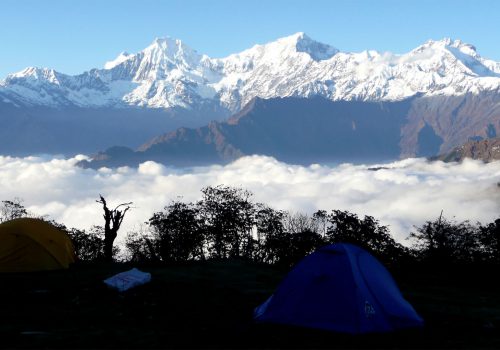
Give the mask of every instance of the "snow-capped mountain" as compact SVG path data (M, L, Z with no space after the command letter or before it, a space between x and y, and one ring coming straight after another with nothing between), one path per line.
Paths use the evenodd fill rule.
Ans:
M234 139L226 144L240 151L222 153L235 155L255 150L269 154L286 154L271 140L281 140L288 145L294 140L316 140L330 150L334 130L344 130L344 136L336 135L337 141L346 135L352 138L334 147L340 153L360 150L359 154L365 154L362 145L370 145L374 154L391 154L403 157L445 153L469 140L479 140L500 135L500 63L481 57L473 46L456 40L429 41L405 54L384 53L370 50L359 53L342 52L333 47L313 40L302 32L222 58L211 58L195 51L179 40L168 38L155 39L151 45L136 54L122 52L116 59L106 62L103 67L72 76L46 68L29 68L7 76L0 84L0 154L25 155L42 152L68 154L96 152L115 145L137 148L149 140L164 140L159 135L172 132L181 127L189 128L190 141L200 147L198 156L205 154L207 140L212 138L220 143L221 138ZM218 129L202 128L212 120L222 121L233 115L229 125L240 119L237 128L224 134ZM272 100L274 115L265 111L270 105L264 103L260 108L249 108L255 99ZM298 115L290 109L297 97L302 100L304 115ZM282 138L281 132L297 134L301 129L305 133L291 139ZM382 147L386 138L394 141L389 152ZM261 131L248 140L253 126ZM384 110L380 113L372 106L373 102ZM320 132L332 129L327 138ZM328 116L333 120L324 121L318 116ZM314 99L325 100L333 104L319 103ZM225 132L233 127L220 126ZM185 138L174 145L184 145ZM257 145L269 146L261 149Z
M334 47L314 41L302 32L262 45L257 45L245 51L222 58L212 58L198 53L179 40L168 38L156 39L150 46L135 54L122 53L115 59L106 63L103 69L94 69L75 76L66 75L47 68L29 68L9 76L0 83L0 100L15 105L58 107L74 106L88 108L135 106L139 107L162 108L178 107L191 109L203 104L215 104L231 112L237 112L253 98L300 97L321 96L331 100L394 101L417 95L430 96L454 96L485 91L500 91L500 63L481 57L473 46L457 40L445 39L438 41L430 41L405 54L383 53L371 50L358 53L341 52Z

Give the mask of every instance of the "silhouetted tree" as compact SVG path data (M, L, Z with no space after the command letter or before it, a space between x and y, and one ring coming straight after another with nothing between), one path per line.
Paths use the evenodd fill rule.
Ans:
M460 263L470 263L482 260L483 251L480 240L479 232L478 228L472 225L467 221L456 223L443 218L442 213L439 218L433 222L427 221L423 226L416 228L416 232L412 232L410 237L416 240L415 249L420 260L439 264Z
M290 266L296 263L307 255L326 244L319 233L310 229L306 229L301 231L293 233L290 233L290 248L287 255L282 261L286 265Z
M91 262L98 262L104 260L104 228L101 226L93 226L88 230L83 230L75 228L69 228L64 225L53 220L48 221L48 222L63 231L67 233L73 243L73 247L78 261ZM113 247L113 257L117 256L119 252L119 247Z
M155 230L148 226L148 228L137 231L129 232L126 237L125 242L125 246L127 249L128 260L134 262L158 262L162 261L160 254L160 238L158 234Z
M105 260L104 249L104 230L102 226L93 226L88 230L82 230L74 228L66 229L66 231L70 237L73 243L77 257L80 261L93 262ZM112 254L113 259L118 254L119 250L117 247L113 247Z
M149 220L149 224L153 229L156 240L149 243L155 244L158 250L158 254L163 261L184 261L204 258L203 245L204 247L204 238L198 213L198 209L191 203L187 204L179 201L177 201L164 208L164 211L155 213Z
M321 227L321 220L318 214L312 217L306 214L297 212L294 213L286 212L283 218L283 224L286 238L282 238L285 242L281 243L287 246L283 249L279 258L279 263L283 265L291 266L307 255L326 243L324 242L319 232L324 227Z
M328 243L351 243L363 247L385 262L390 263L395 261L407 254L407 250L392 238L387 227L380 224L377 220L370 216L365 216L362 220L355 214L347 211L333 210L327 217L328 224L326 232L326 239Z
M316 232L322 236L320 237L326 238L327 229L328 225L328 214L326 210L319 210L314 213L312 218L315 229L316 227Z
M105 221L104 230L104 259L107 261L113 261L113 243L117 236L118 231L122 223L126 213L131 207L132 202L120 204L111 210L108 207L106 201L102 195L100 195L100 199L95 202L102 204L104 212L103 217ZM119 210L120 206L124 208L123 210Z
M28 212L22 203L22 200L18 198L14 198L13 200L4 200L0 202L0 222L2 222L29 216Z
M482 245L485 260L496 263L500 263L500 218L495 220L495 221L484 226L479 226L479 239Z
M202 198L197 205L203 225L208 243L208 249L211 257L216 258L239 257L251 258L255 244L252 234L252 229L254 225L255 206L250 200L252 194L248 191L238 188L218 185L214 187L210 186L202 189Z
M285 232L283 222L285 212L273 209L263 204L259 204L256 214L256 231L258 246L257 260L271 264L276 263L283 259L288 253L290 242L289 234Z
M324 244L324 242L317 230L317 224L314 219L305 214L299 213L291 213L275 210L264 205L260 204L256 216L256 224L260 250L259 258L264 262L274 264L278 264L287 266L291 266L305 256Z
M296 233L308 231L317 231L318 227L317 228L317 223L313 218L308 215L304 213L296 212L285 212L283 219L283 223L285 231L292 233Z

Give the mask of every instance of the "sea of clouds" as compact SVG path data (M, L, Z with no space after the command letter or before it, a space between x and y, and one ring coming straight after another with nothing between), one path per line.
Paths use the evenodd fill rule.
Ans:
M68 226L85 229L95 225L102 225L102 208L96 201L101 193L106 199L110 207L126 202L133 202L133 208L127 215L122 226L121 236L128 231L138 229L155 212L160 210L172 200L197 201L201 196L200 188L222 184L241 187L253 192L255 201L266 203L274 208L311 214L318 209L330 210L335 209L347 210L362 215L371 215L388 225L395 238L402 242L414 228L429 220L435 220L444 210L444 216L451 219L490 222L500 216L500 162L485 164L479 161L467 160L461 163L428 162L424 159L408 159L386 164L368 165L341 164L337 166L313 165L307 167L287 164L265 156L244 157L226 166L212 166L183 169L169 167L153 162L145 162L137 168L124 167L116 169L103 168L99 170L85 169L74 166L83 156L68 159L44 157L13 158L0 156L0 200L22 199L24 204L31 212L49 217Z

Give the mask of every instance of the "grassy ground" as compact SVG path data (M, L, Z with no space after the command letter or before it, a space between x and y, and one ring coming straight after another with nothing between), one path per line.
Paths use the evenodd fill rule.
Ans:
M426 321L426 327L422 330L380 335L352 336L289 327L252 324L252 309L265 300L272 292L286 272L276 268L237 261L195 263L169 267L145 266L139 268L152 274L152 283L121 293L107 288L102 280L132 266L121 264L76 266L66 271L39 273L1 275L0 300L1 319L0 324L0 343L2 347L31 348L279 348L500 348L500 287L496 282L498 271L443 271L428 269L395 271L395 277L405 296Z

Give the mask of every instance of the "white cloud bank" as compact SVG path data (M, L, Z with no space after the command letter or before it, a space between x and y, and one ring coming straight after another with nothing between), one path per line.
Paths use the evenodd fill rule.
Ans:
M310 214L319 209L331 210L336 209L347 210L362 215L371 215L390 227L392 233L400 241L406 237L414 226L437 218L443 209L446 218L486 222L496 219L500 214L500 188L496 185L500 180L500 162L485 164L478 161L467 160L460 164L450 164L439 162L429 163L422 159L411 159L380 165L387 168L376 171L367 170L370 166L346 164L333 167L317 165L307 167L286 164L269 157L255 156L242 158L226 166L213 166L188 169L174 169L152 162L143 163L137 168L103 169L99 170L83 169L73 166L81 157L69 159L52 159L35 157L17 158L0 156L0 200L22 198L26 207L35 214L46 215L71 227L88 228L94 224L102 224L101 207L95 201L101 193L111 206L130 201L134 201L134 209L127 214L121 232L123 237L125 232L136 228L172 200L182 196L184 201L197 201L200 197L200 189L206 186L220 184L243 187L253 192L255 201L266 203L277 209L306 212Z

